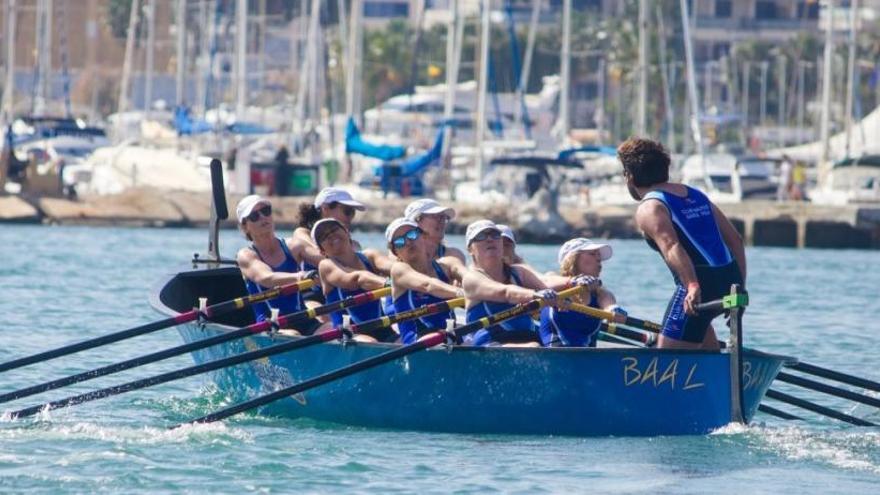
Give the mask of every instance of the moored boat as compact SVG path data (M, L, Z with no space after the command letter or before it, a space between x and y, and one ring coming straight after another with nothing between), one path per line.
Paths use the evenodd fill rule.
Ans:
M704 434L730 423L738 415L730 352L680 351L633 347L596 348L489 348L441 346L394 361L265 406L263 413L293 418L304 417L357 426L446 432L594 436L627 435L634 436ZM333 342L320 344L215 372L212 378L222 392L239 401L273 391L390 350L396 345ZM216 303L246 294L240 271L234 267L188 270L167 278L151 296L152 307L169 316L191 310L203 296ZM742 354L742 383L741 417L747 422L753 417L764 394L788 358L746 349ZM209 323L189 324L178 328L184 340L190 343L253 323L252 313L246 308ZM196 363L203 363L272 345L294 337L257 335L192 353Z

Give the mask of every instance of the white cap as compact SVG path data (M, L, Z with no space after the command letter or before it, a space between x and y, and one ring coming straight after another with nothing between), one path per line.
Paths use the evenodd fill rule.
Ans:
M590 251L599 250L602 262L612 257L613 251L610 245L602 243L597 243L585 238L575 238L564 243L561 247L558 254L558 263L561 265L566 258L571 254L583 251Z
M236 214L239 223L242 223L245 218L252 213L256 206L261 203L269 204L269 201L258 195L255 194L246 196L240 200L236 207Z
M417 221L422 214L437 214L444 213L450 220L455 218L456 214L455 210L453 208L440 205L435 199L424 198L411 202L405 209L404 216L410 220Z
M334 187L326 187L319 192L314 201L314 207L319 208L325 204L334 203L334 202L353 207L358 210L364 211L367 207L362 203L354 199L351 194L343 189Z
M517 242L514 234L512 230L508 225L502 224L497 224L497 228L498 228L502 236L507 238L515 244Z
M486 230L494 230L500 232L499 228L492 220L482 219L469 224L466 230L466 245L469 246L475 237L480 233Z
M311 238L315 245L319 247L319 243L316 238L316 234L319 226L329 223L335 223L340 226L344 230L346 230L344 225L338 220L334 218L323 218L325 219L318 220L313 226L310 233Z
M413 227L418 228L418 224L414 221L405 217L401 217L393 220L387 227L385 231L385 237L387 242L391 243L395 233L398 229L404 226L409 226Z

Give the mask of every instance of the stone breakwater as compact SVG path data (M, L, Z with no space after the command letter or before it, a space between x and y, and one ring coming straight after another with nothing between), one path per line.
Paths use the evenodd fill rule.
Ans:
M76 201L45 197L0 196L0 223L36 223L70 225L108 225L166 227L204 227L209 223L210 199L209 194L140 188L129 190L117 195L84 197ZM880 248L880 206L824 206L802 203L748 202L721 206L750 245L809 247L857 248ZM559 222L545 226L540 219L522 215L520 209L510 205L486 205L458 200L453 204L459 216L450 223L450 232L463 233L467 224L479 218L490 218L500 223L507 223L517 232L521 242L542 243L557 243L573 236L609 238L636 238L640 236L632 220L635 206L587 206L577 207L559 206ZM392 219L401 215L410 198L370 199L370 208L356 217L356 229L381 232ZM298 208L301 203L311 201L312 197L274 197L275 219L280 230L290 230L296 225ZM228 195L229 215L234 216L234 206L240 198ZM224 227L235 228L234 218L224 222Z

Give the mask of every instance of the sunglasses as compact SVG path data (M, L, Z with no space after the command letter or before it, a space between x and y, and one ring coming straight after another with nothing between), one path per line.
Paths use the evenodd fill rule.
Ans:
M261 208L253 210L250 214L245 217L245 219L255 223L259 219L261 215L264 217L268 217L272 215L272 209L271 205L266 205Z
M356 213L356 209L354 207L347 205L343 205L339 203L334 202L329 205L332 210L338 206L341 206L344 215L348 217L354 217Z
M485 230L473 237L472 242L481 242L489 239L493 240L497 240L501 238L501 232L494 230Z
M403 235L392 239L392 245L395 249L399 249L403 248L406 244L408 240L413 242L420 238L422 232L421 229L414 229L407 232Z

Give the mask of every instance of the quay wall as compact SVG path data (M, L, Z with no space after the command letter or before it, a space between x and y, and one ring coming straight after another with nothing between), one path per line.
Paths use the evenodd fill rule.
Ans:
M84 197L76 201L47 197L0 196L0 223L35 223L69 225L116 225L162 227L199 227L208 225L210 201L209 194L137 188L116 195ZM801 202L750 201L746 203L718 205L731 219L749 245L763 246L880 249L880 205L824 206ZM459 216L449 224L451 233L462 233L469 222L481 218L490 218L510 225L519 232L522 242L553 243L578 235L603 238L640 238L632 219L636 206L560 207L559 213L565 225L552 236L530 233L521 225L518 210L508 205L484 205L458 200L454 204ZM405 206L411 198L371 199L371 208L357 216L356 225L359 230L382 231L393 218L401 215ZM298 205L313 198L308 197L273 197L277 223L281 231L292 229L296 225ZM228 208L232 216L238 197L228 196ZM224 227L235 228L234 218L224 222Z

